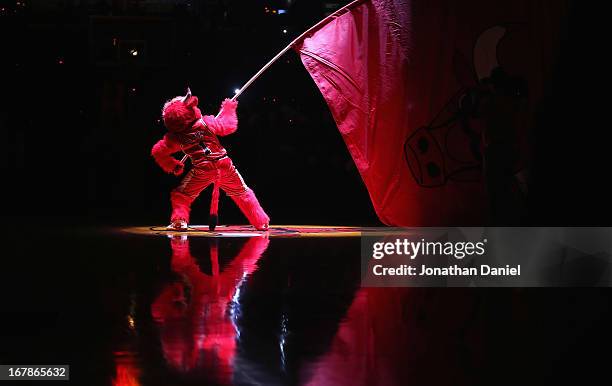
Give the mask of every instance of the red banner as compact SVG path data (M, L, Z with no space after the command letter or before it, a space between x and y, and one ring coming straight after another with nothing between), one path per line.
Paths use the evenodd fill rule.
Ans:
M460 2L447 0L372 0L359 3L319 28L296 47L306 68L322 93L368 190L377 215L384 224L397 226L481 225L486 214L487 199L483 173L483 149L487 144L487 134L494 141L520 143L528 123L530 107L540 94L544 74L549 68L564 2L501 1L469 0ZM491 86L490 79L495 79L497 93L514 92L513 86L528 85L528 98L494 102L498 122L509 122L504 133L483 133L483 120L475 110L487 101L481 95ZM496 68L503 68L502 76L493 76ZM508 109L499 108L498 103L512 104Z

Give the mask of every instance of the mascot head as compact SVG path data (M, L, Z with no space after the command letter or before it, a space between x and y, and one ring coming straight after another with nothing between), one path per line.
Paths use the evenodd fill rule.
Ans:
M192 126L196 121L202 117L200 109L197 107L198 103L198 98L192 95L189 87L185 96L178 96L165 103L162 110L162 115L164 123L168 130L172 132L180 132Z

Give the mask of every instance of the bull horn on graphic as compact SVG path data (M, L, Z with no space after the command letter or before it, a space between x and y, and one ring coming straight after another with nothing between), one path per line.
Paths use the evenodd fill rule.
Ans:
M479 82L486 78L490 77L493 70L499 66L497 54L498 44L506 34L507 29L505 27L497 25L486 30L479 36L474 47L473 55L475 70Z

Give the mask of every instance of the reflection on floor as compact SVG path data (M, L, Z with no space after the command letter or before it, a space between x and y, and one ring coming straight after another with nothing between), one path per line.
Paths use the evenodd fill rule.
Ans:
M152 316L159 329L162 349L166 363L176 371L188 373L197 369L203 370L220 383L230 383L236 346L240 331L236 324L240 311L240 294L241 288L247 278L256 268L256 263L268 246L269 240L265 237L252 237L241 248L240 252L220 271L217 240L210 242L210 274L202 273L190 251L188 236L173 236L171 240L172 257L171 268L174 278L164 285L151 307Z
M584 352L609 324L610 299L608 290L587 289L567 291L557 290L406 288L360 288L360 237L279 237L263 233L237 227L230 231L248 233L248 237L199 237L205 230L180 234L158 230L139 232L96 230L59 230L40 233L16 232L11 238L15 250L7 253L0 287L7 296L2 312L0 363L43 363L70 364L72 385L101 385L435 385L524 384L528 373L532 380L583 378L585 369L593 371L607 359L590 359L583 365L565 352ZM344 227L347 236L362 231ZM339 236L337 226L330 236Z

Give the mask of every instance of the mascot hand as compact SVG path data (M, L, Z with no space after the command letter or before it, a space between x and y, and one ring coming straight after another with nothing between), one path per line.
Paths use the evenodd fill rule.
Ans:
M237 100L232 101L231 99L227 98L222 102L221 108L223 109L228 108L236 109L238 102Z
M175 176L180 176L184 171L184 165L185 164L181 163L177 165L172 172Z

